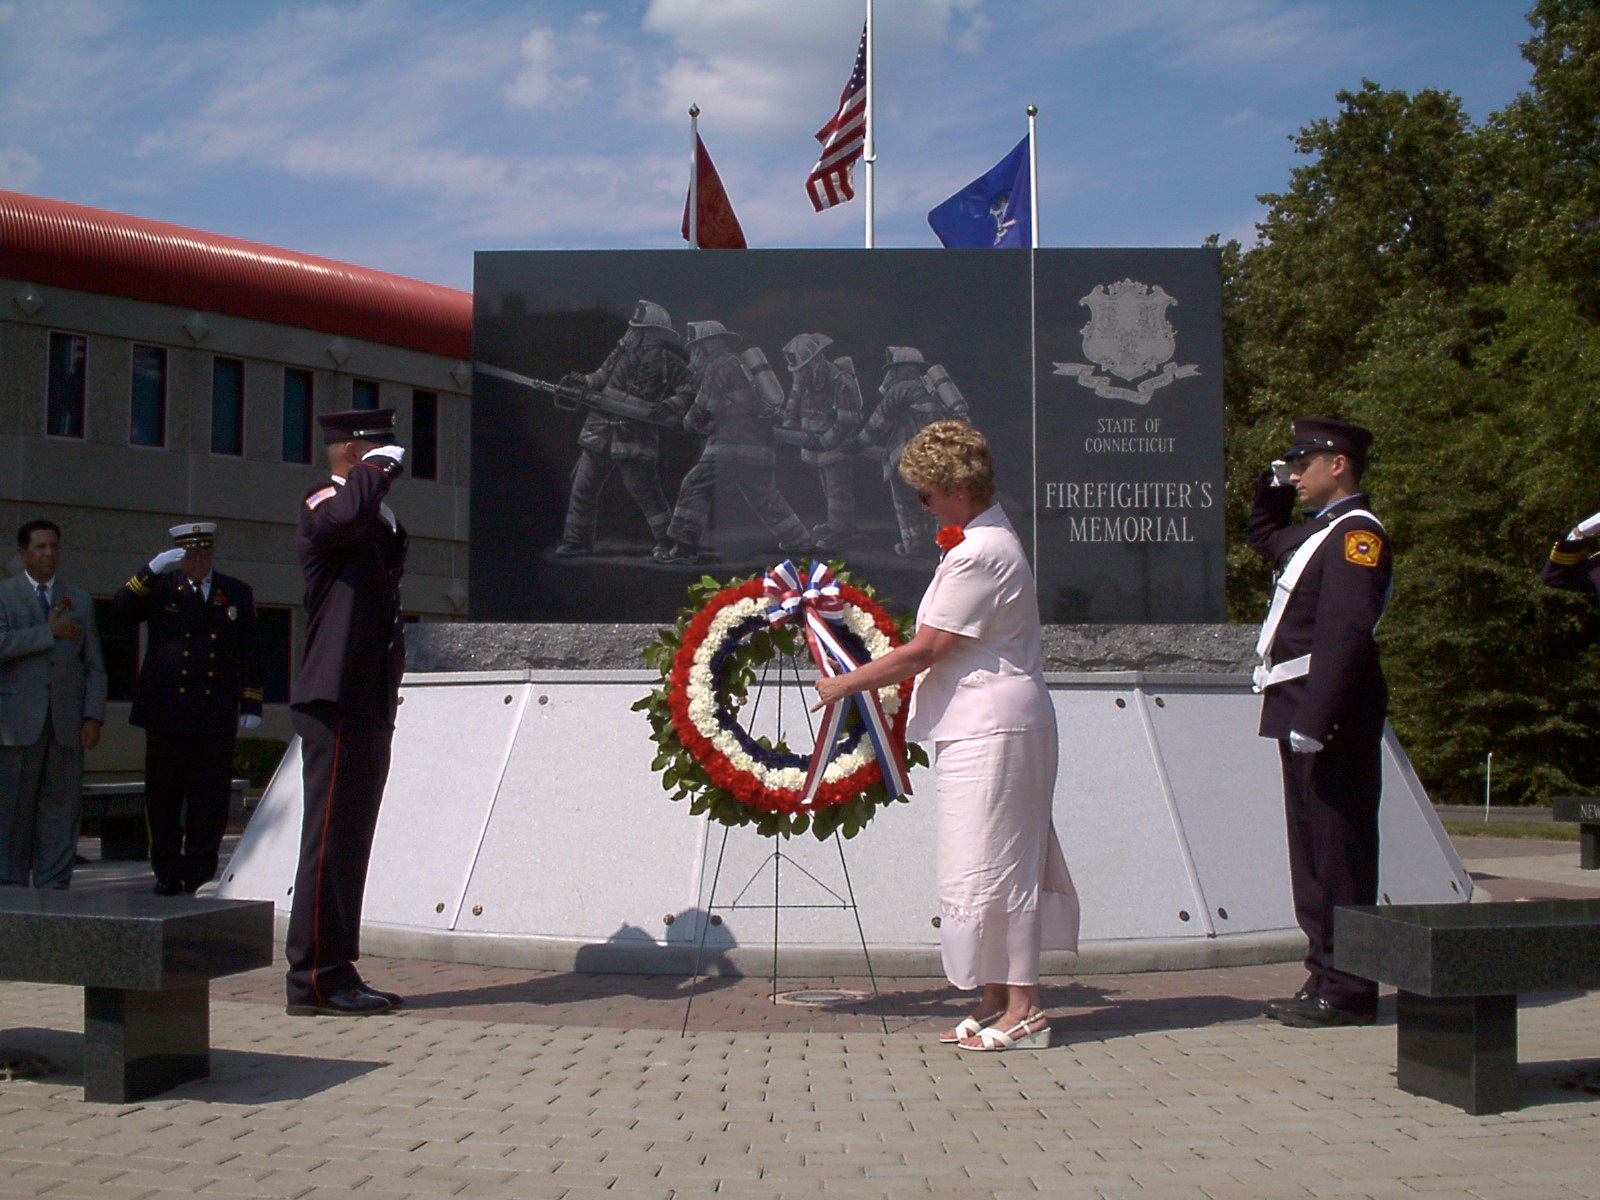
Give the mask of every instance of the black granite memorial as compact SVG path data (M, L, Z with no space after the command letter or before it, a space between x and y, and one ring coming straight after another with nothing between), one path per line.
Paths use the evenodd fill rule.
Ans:
M1025 254L954 250L803 250L714 255L667 251L481 252L476 256L472 457L471 617L480 621L665 623L683 603L684 585L706 573L728 579L811 553L839 561L874 585L890 609L914 608L937 561L931 522L893 470L900 446L925 419L965 415L994 443L1001 501L1033 559L1046 623L1165 624L1219 622L1224 610L1223 424L1219 257L1210 249L1061 250ZM708 321L736 335L720 377L698 356L686 393L673 360L689 366L683 347ZM692 559L663 553L662 512L699 532ZM641 329L667 350L638 351Z
M1580 868L1587 870L1600 869L1600 797L1556 797L1552 806L1552 819L1559 822L1578 824L1580 837Z
M1508 903L1341 907L1336 913L1335 962L1339 969L1398 988L1397 1081L1403 1090L1452 1104L1478 1116L1518 1108L1517 1041L1517 995L1528 991L1600 987L1600 900L1543 900Z
M210 1073L209 980L270 965L272 956L273 903L266 901L241 901L9 888L0 889L0 979L81 986L85 989L84 1100L121 1103L143 1099Z

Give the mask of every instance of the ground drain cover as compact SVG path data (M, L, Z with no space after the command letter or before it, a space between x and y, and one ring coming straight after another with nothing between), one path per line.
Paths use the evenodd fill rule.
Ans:
M868 999L869 993L836 989L804 989L777 994L775 998L776 1003L801 1006L822 1007L839 1004L859 1002Z

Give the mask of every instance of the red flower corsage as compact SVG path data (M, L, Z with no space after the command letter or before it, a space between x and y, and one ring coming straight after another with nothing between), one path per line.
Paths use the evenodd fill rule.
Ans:
M71 611L73 607L69 597L63 594L56 598L53 605L53 609L57 614L65 612Z
M948 553L965 540L964 531L960 525L951 524L939 529L934 540L943 553Z

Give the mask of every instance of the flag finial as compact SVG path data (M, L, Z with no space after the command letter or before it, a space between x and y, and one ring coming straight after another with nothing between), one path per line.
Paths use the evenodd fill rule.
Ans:
M1026 111L1028 116L1032 117L1037 115L1038 111L1037 107L1033 104L1029 104Z
M701 114L697 104L692 103L688 110L688 113L692 118L696 118Z

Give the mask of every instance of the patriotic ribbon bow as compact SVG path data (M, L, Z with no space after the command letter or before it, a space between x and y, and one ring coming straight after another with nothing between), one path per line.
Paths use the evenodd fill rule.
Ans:
M790 561L786 560L767 573L763 581L769 624L776 629L798 618L812 656L822 674L829 677L851 672L862 664L837 636L844 623L844 605L837 580L827 563L814 562L808 579ZM886 784L892 795L911 795L911 785L904 766L902 750L875 690L868 689L850 697L862 718ZM837 739L850 705L834 702L826 706L809 765L801 802L807 805L815 799L827 767L838 752Z

